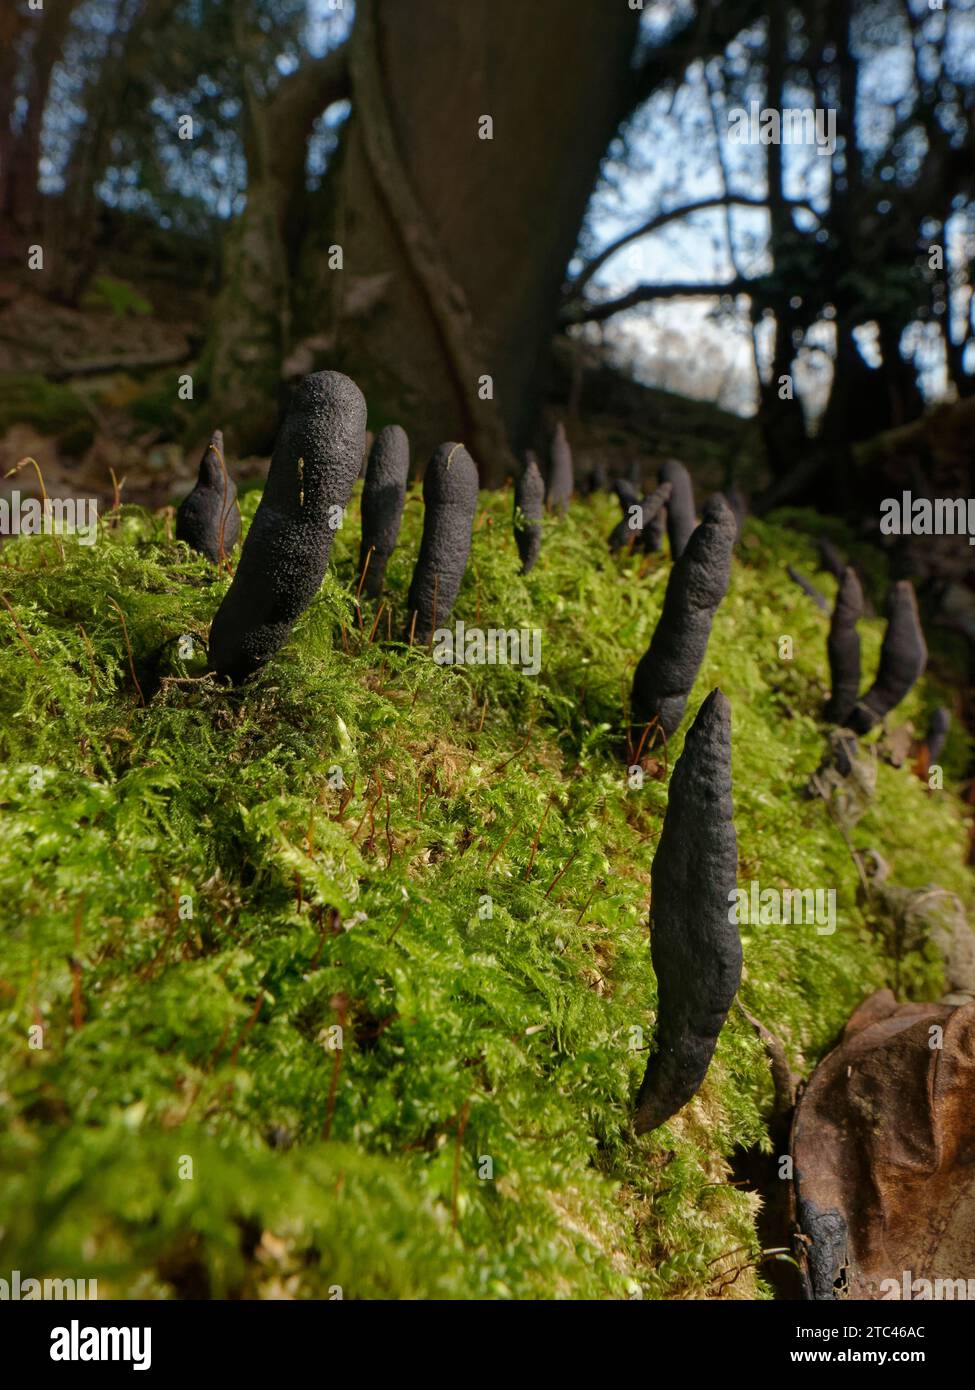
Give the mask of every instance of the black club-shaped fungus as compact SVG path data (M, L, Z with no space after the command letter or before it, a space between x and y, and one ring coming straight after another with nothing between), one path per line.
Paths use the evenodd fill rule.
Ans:
M199 466L197 482L176 513L175 538L184 542L216 564L235 547L240 535L240 517L237 505L237 488L227 469L224 457L222 431L215 430Z
M827 644L831 679L831 693L824 710L826 719L838 725L845 725L858 699L861 675L860 642L856 624L863 613L863 596L859 579L851 566L843 571L835 602Z
M359 563L359 576L365 571L362 593L371 598L377 597L382 591L388 561L397 541L405 499L409 470L409 442L405 431L400 425L389 425L379 433L370 452L361 500L362 530Z
M436 626L444 622L450 614L466 569L478 499L478 474L476 465L463 444L445 443L436 450L424 476L423 491L425 510L422 539L408 597L407 638L423 645L429 641Z
M677 460L669 459L664 462L660 474L661 481L671 483L672 494L667 507L667 529L672 559L676 561L682 554L696 526L696 515L692 482L686 467Z
M529 451L526 455L525 466L515 485L514 494L514 531L516 544L522 563L522 573L527 574L534 566L540 553L542 538L542 520L544 509L545 485L535 455Z
M316 595L325 573L332 542L361 466L366 422L366 403L356 384L340 373L328 371L307 376L297 385L277 439L264 491L245 542L233 582L215 616L210 633L210 661L218 675L239 683L255 673L286 641L295 622Z
M929 765L937 763L944 748L950 728L951 717L948 709L940 704L933 712L930 719L925 739Z
M557 422L551 445L551 461L546 502L550 510L564 513L567 509L571 498L574 484L573 464L571 451L563 423Z
M705 699L690 730L670 782L664 823L651 870L651 956L658 987L656 1047L650 1058L638 1096L634 1125L638 1134L661 1126L693 1097L703 1081L741 979L742 951L738 927L729 919L737 877L737 845L733 818L730 703L718 688Z
M642 742L646 725L655 725L665 742L679 726L708 644L713 617L728 588L736 529L734 514L719 494L707 502L703 517L680 559L672 566L662 611L648 649L635 670L631 700L632 735L637 746Z
M856 706L850 720L850 727L861 734L866 732L904 699L925 669L927 652L913 587L908 580L896 582L889 594L887 608L887 625L882 645L877 676L873 686Z

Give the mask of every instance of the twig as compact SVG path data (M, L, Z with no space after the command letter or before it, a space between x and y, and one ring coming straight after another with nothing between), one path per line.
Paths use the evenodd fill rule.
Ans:
M544 896L547 900L557 884L566 872L579 853L579 849L575 849L552 881Z
M11 616L20 639L28 651L36 665L41 666L40 660L36 652L30 643L16 616L16 614L8 599L0 591L0 599L8 610Z
M146 707L146 702L139 682L135 670L133 654L124 613L114 598L109 595L109 601L119 614L121 620L125 643L127 649L130 671L140 699L142 706Z

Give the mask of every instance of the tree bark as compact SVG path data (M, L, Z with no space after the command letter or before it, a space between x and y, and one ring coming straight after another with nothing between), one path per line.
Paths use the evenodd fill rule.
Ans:
M313 226L305 247L295 298L296 328L308 338L329 329L328 364L352 374L368 396L371 428L401 421L411 435L415 456L425 459L446 438L466 441L488 486L499 483L513 466L511 450L527 443L535 424L566 270L602 158L626 106L639 13L622 4L607 7L598 0L539 0L528 6L521 0L416 0L408 6L389 0L360 0L351 42L352 108L342 151L327 187L328 229ZM343 270L328 270L325 248L334 242L343 246ZM482 117L493 120L493 139L478 138Z
M224 248L223 286L218 299L210 338L209 389L212 419L224 428L230 447L240 453L267 450L273 441L279 415L282 367L290 342L290 248L295 238L293 225L300 215L308 138L318 115L350 92L345 45L321 59L309 61L284 80L268 102L260 102L246 76L245 150L248 169L247 203L242 214L230 230Z
M9 128L9 111L4 122L3 145L3 173L0 179L0 223L14 233L32 233L38 231L39 201L38 171L42 122L53 70L60 57L78 0L61 0L61 3L46 5L42 11L29 11L26 22L11 16L4 18L2 35L5 39L9 32L16 41L18 28L23 33L31 22L39 26L28 55L28 79L26 89L26 108L20 128L15 134ZM0 77L13 79L5 70L14 53L12 44L0 67ZM9 82L4 80L6 105L12 91Z

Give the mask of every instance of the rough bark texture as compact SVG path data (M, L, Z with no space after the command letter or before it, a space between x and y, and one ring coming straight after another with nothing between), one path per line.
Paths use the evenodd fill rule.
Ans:
M887 625L881 651L878 673L874 684L853 711L850 726L858 733L864 733L902 701L925 669L927 652L913 587L909 581L903 580L894 585L888 598Z
M707 647L713 617L728 588L736 527L733 513L721 497L715 496L706 505L704 516L685 551L671 571L661 615L649 647L635 670L631 701L632 734L638 745L646 726L653 723L666 741L679 725Z
M425 509L423 535L408 597L407 637L423 645L430 640L436 627L445 623L450 614L465 572L478 498L478 477L476 465L464 445L446 442L437 449L424 476L423 491Z
M713 690L702 704L672 775L664 824L652 866L651 954L658 985L656 1049L649 1060L638 1098L634 1127L639 1134L657 1128L688 1102L701 1086L741 978L742 952L738 927L728 919L737 879L737 849L732 800L730 703L720 690Z
M305 378L295 392L275 446L264 492L241 553L234 580L214 619L210 635L210 663L218 675L239 682L256 672L284 644L296 620L315 596L324 577L337 520L332 508L345 508L360 470L365 438L366 406L360 391L352 380L336 372L321 372Z
M560 421L556 425L552 441L546 502L550 510L563 513L568 509L574 487L574 475L572 455L566 434L564 424Z
M225 463L222 431L216 430L213 435L200 463L197 483L177 510L175 532L177 540L181 540L216 564L236 546L240 533L240 515L237 503L237 489Z
M831 678L831 693L824 710L825 718L838 725L845 725L858 699L861 673L860 656L860 642L856 625L863 613L863 594L857 575L851 567L847 567L843 572L834 607L827 644Z
M541 549L542 535L541 522L544 510L545 487L535 455L528 451L525 467L515 486L515 541L522 563L522 573L527 574L537 561Z
M247 206L232 227L225 242L223 286L214 313L211 341L210 401L215 414L231 422L232 443L238 453L263 451L272 440L279 415L283 366L291 341L291 297L297 294L290 280L288 225L303 191L306 147L315 120L328 106L350 94L346 45L321 59L308 61L282 82L269 102L263 104L249 88L244 142L248 168Z
M377 597L382 591L388 561L397 541L405 499L410 464L409 441L404 429L397 424L383 429L377 437L370 452L362 495L362 532L359 561L359 575L365 574L362 591L369 597Z
M468 441L489 485L518 470L511 452L529 443L558 314L561 286L602 157L629 99L627 80L639 22L638 11L596 0L539 0L528 6L521 0L415 0L409 5L383 0L361 0L352 37L352 111L323 209L330 219L327 233L309 238L304 262L320 293L307 296L300 331L312 337L326 322L333 333L333 358L360 380L377 414L405 422L417 451L432 450L445 432ZM324 234L344 244L345 269L330 273L324 265ZM493 139L478 138L481 116L493 118ZM493 378L493 399L481 399L479 377Z
M665 460L660 473L661 481L669 482L673 488L667 511L667 529L672 559L676 560L680 558L697 524L692 481L686 467L676 459Z

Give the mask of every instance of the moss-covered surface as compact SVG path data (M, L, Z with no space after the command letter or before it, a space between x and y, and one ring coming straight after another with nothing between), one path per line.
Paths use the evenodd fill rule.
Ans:
M0 381L0 436L17 423L29 423L56 440L60 448L69 455L82 455L92 442L95 431L95 417L85 400L68 387L48 381L41 375L23 374L6 375Z
M180 636L203 637L228 580L172 541L172 517L129 510L103 520L96 546L25 537L0 552L4 644L0 678L0 897L3 925L0 953L0 1265L34 1276L98 1277L100 1295L364 1297L652 1297L765 1297L754 1225L757 1197L729 1183L734 1149L763 1143L771 1088L765 1056L741 1013L733 1010L701 1094L662 1130L634 1141L627 1124L651 1039L656 995L648 948L649 871L666 801L666 777L630 788L619 753L623 697L658 616L670 562L608 557L617 503L602 496L547 524L541 560L519 578L507 495L484 496L455 617L483 627L538 627L544 635L541 674L535 679L499 666L438 668L426 652L386 643L387 615L353 613L359 503L349 509L322 592L263 678L237 693L216 688ZM788 560L811 569L811 545L794 528L750 523L684 726L716 683L733 701L735 797L742 885L837 888L838 928L744 926L743 1004L783 1039L797 1070L814 1064L863 995L894 976L857 903L857 870L823 804L798 795L822 752L826 620L784 574ZM938 882L974 902L962 810L950 784L966 753L955 733L945 759L948 787L932 794L908 769L881 765L875 805L853 833L856 845L881 847L902 883ZM386 581L400 630L423 505L413 488ZM937 962L918 958L901 975L917 993L941 991ZM863 623L866 673L877 659L882 622ZM937 693L925 683L897 714L918 718ZM793 638L794 660L779 660L781 636Z

